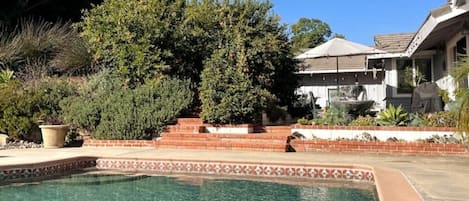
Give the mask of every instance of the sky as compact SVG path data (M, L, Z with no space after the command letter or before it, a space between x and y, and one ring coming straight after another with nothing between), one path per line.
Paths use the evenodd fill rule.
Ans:
M319 19L329 24L333 32L345 35L347 40L360 43L367 45L374 45L373 38L375 34L401 33L416 32L421 26L431 10L439 7L447 2L447 0L335 0L270 0L274 5L273 9L275 13L281 16L283 23L290 24L294 24L302 17Z

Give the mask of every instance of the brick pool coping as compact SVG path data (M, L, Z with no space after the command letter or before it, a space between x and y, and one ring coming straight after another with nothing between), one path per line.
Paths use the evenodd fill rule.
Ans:
M378 196L380 201L398 200L403 201L423 200L420 196L400 171L389 169L378 168L365 165L351 165L296 163L254 162L221 161L199 160L155 159L112 157L74 157L66 159L46 161L37 163L29 163L14 165L0 165L0 184L16 182L25 182L49 178L79 171L83 171L89 168L107 171L107 170L134 173L169 174L194 174L199 175L253 177L268 178L309 179L327 181L336 181L357 182L376 186Z

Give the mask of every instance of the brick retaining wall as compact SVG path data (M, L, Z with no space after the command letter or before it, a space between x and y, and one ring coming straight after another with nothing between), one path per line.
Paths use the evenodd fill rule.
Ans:
M424 143L391 142L370 142L348 141L339 141L317 140L293 140L291 143L292 147L298 152L351 152L374 153L389 153L412 154L435 155L460 154L467 154L467 152L462 144L446 144Z

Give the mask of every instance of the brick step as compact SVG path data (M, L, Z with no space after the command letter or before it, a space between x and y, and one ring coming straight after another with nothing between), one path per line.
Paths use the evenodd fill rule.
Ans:
M265 140L271 139L286 140L286 138L291 134L270 134L266 133L262 134L214 134L200 133L196 134L186 133L163 133L162 135L163 139L170 138L178 138L183 140L186 139L190 138L211 139L263 139L267 139Z
M180 149L199 150L227 150L246 151L251 151L270 152L285 152L285 148L280 148L258 147L254 148L250 147L227 147L219 146L221 147L211 146L208 147L204 146L182 146L164 145L160 145L162 146L158 146L158 149Z
M243 142L264 143L272 143L285 144L286 142L286 138L278 139L259 139L255 138L251 139L247 139L229 138L223 138L218 140L225 142Z
M181 141L163 140L158 142L158 148L167 148L190 149L194 149L217 150L240 150L263 151L272 151L285 152L285 143L277 143L255 142L230 142L196 141Z
M203 120L200 118L178 118L176 122L177 122L177 125L203 125Z
M203 126L193 125L170 125L166 127L164 132L169 133L199 133L204 131L204 127Z
M268 146L285 146L287 142L283 141L274 142L262 141L251 141L247 140L241 141L235 141L237 140L232 141L228 140L224 141L210 141L186 140L182 141L178 140L160 140L157 145L182 145L180 146L187 145L196 146L200 145L211 146L232 146L236 145L241 146L246 145L263 147Z
M203 141L212 142L238 142L245 143L243 142L254 143L258 143L256 142L263 143L277 143L281 144L286 142L286 137L282 138L276 138L272 139L272 138L265 139L259 138L261 139L255 138L250 139L248 138L226 138L200 137L196 138L192 137L179 137L165 136L161 141L172 141L185 142L200 141L205 142Z

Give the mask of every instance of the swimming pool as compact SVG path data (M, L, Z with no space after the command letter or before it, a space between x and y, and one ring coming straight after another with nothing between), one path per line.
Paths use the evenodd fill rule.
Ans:
M247 201L286 201L303 200L326 201L377 201L374 190L349 188L345 186L311 185L294 185L262 181L223 179L185 176L181 177L152 176L138 175L92 174L91 174L60 177L62 178L31 183L0 186L0 200L17 201L29 200L48 201L77 201L86 200L105 201L110 200L125 201L129 200L136 201L156 200L167 201L209 200L230 201L238 200Z

